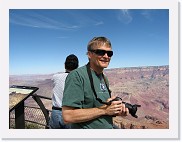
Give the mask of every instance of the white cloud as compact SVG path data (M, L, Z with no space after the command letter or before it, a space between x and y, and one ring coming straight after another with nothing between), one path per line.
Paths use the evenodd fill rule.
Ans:
M66 24L67 23L60 21L62 20L56 19L54 19L49 16L46 16L42 14L39 14L35 12L30 12L27 14L20 14L11 12L10 15L10 23L18 25L30 27L37 28L53 29L70 30L74 30L79 28L79 26L77 25Z
M50 15L46 13L43 13L35 11L31 10L33 11L24 11L26 12L18 11L11 11L10 14L10 23L23 26L35 28L53 29L64 30L75 30L79 29L83 27L90 26L98 26L104 24L102 21L98 20L94 17L89 16L84 13L80 12L75 12L70 10L66 11L60 11L55 14L60 15L56 18L54 18L54 15Z
M151 21L152 19L152 17L151 10L143 10L141 14L143 17Z
M123 9L119 11L118 18L119 21L125 24L128 24L133 21L131 20L133 19L129 11L130 10L124 9Z
M102 21L95 23L95 26L103 25L105 23Z

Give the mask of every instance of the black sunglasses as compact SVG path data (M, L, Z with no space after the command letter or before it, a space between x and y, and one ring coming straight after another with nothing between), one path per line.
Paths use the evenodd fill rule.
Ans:
M107 56L109 57L112 57L113 55L113 51L109 51L98 49L96 50L88 50L92 52L93 52L98 55L100 56L104 56L107 52Z

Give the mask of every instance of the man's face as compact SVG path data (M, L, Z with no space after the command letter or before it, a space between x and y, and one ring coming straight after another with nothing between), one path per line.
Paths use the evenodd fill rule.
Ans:
M90 58L90 63L93 68L97 70L98 68L99 70L102 69L107 68L111 59L110 54L113 54L111 53L105 53L105 51L108 52L106 51L111 51L113 50L109 47L105 45L102 46L98 48L94 48L93 51L89 51L88 54L89 60Z

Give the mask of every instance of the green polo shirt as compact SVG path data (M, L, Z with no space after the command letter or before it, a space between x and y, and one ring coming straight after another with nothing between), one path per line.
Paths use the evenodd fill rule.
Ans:
M87 71L86 66L83 66L69 73L65 82L65 86L64 90L62 106L68 106L76 108L92 108L99 107L103 105L97 100L96 99L94 94L91 88L89 77ZM104 116L99 117L90 121L80 123L76 123L72 124L72 128L75 129L112 129L113 125L112 116L108 116L104 115ZM91 70L92 76L93 77L94 87L98 97L103 101L107 101L107 99L111 97L110 96L106 86L104 80L101 75L97 76L95 72Z

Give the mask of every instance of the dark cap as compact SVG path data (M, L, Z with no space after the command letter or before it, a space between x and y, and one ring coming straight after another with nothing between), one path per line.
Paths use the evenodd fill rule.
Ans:
M66 57L65 66L66 71L67 70L71 70L70 71L75 69L78 68L79 62L77 56L73 54L70 54L70 55Z

